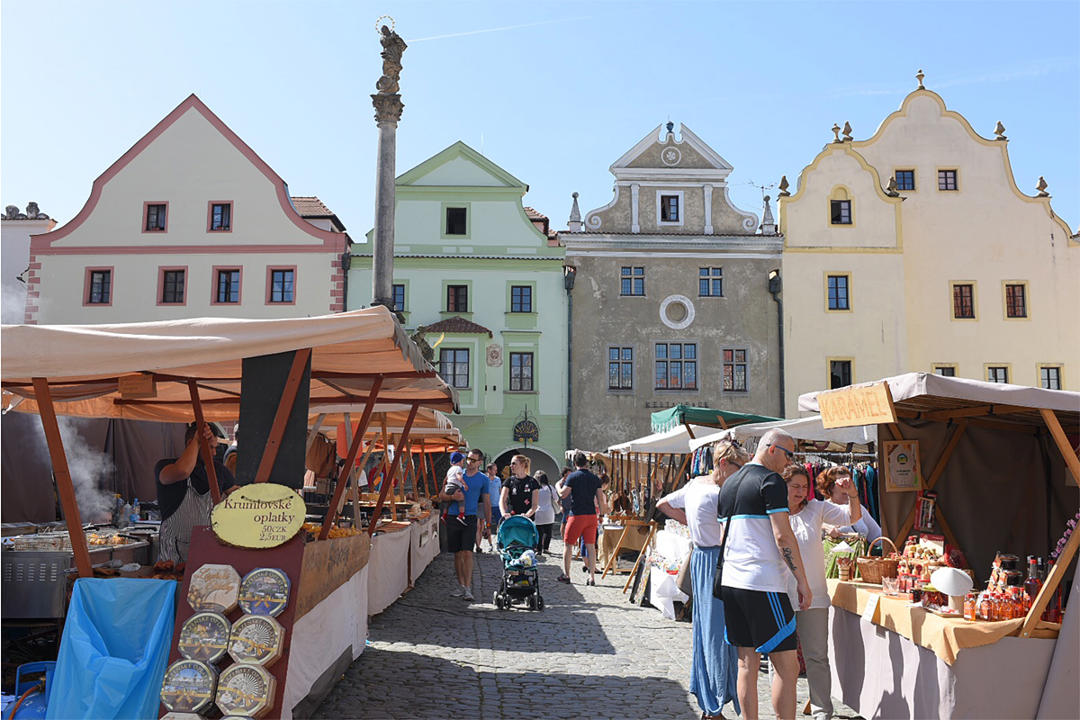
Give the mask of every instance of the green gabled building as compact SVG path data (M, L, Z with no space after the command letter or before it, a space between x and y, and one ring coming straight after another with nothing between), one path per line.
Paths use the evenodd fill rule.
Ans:
M564 278L564 252L544 215L522 205L528 186L461 141L457 142L396 179L394 286L395 305L410 332L419 332L434 349L433 361L443 378L458 390L461 414L452 418L472 447L478 447L503 468L513 453L524 451L534 466L558 477L567 443L567 297ZM354 243L348 279L347 308L356 310L372 303L372 233L364 243Z

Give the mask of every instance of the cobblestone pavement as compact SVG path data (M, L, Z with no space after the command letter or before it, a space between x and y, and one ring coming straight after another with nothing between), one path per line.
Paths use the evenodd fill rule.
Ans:
M573 565L573 585L558 584L562 545L556 540L540 568L540 588L546 607L540 613L523 609L497 611L491 600L502 570L497 554L477 554L473 588L477 600L472 603L447 596L453 581L452 555L444 553L434 560L410 591L369 623L369 646L313 714L315 718L680 718L700 717L695 698L688 693L691 623L666 620L657 609L630 604L622 591L626 576L611 575L588 588L578 560ZM767 674L759 675L762 717L771 717ZM808 698L805 679L799 679L799 710ZM849 709L839 706L837 717L856 717ZM729 704L725 714L734 717Z

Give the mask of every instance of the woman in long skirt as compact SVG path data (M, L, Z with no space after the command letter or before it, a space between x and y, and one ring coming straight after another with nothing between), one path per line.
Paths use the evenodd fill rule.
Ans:
M721 710L728 701L732 701L736 714L742 714L736 694L738 650L724 641L724 608L721 600L713 596L713 586L722 535L717 515L717 503L720 488L725 480L750 459L750 455L736 442L725 440L717 443L713 453L713 472L707 476L699 476L658 502L657 507L661 512L687 525L694 548L691 555L690 572L693 591L692 619L693 639L690 690L696 696L704 720L721 717Z

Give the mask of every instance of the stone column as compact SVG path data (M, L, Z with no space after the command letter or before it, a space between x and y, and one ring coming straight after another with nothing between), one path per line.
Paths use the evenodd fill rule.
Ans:
M393 273L396 196L396 131L403 109L400 93L379 93L372 95L376 122L379 129L375 210L372 288L373 305L384 305L393 310Z

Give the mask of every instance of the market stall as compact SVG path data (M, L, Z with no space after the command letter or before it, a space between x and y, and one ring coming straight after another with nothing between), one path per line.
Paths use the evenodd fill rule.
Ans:
M288 486L299 487L304 464L301 451L298 476L279 485L272 481L294 444L292 410L301 408L300 451L307 409L364 402L360 428L349 447L345 473L353 466L373 412L407 411L399 443L408 448L411 428L421 407L455 409L455 394L426 363L388 310L377 308L324 317L281 320L199 320L103 326L4 326L2 333L4 406L41 414L78 576L88 579L94 572L55 415L126 417L168 422L244 419L241 381L254 367L280 384L260 385L260 394L273 400L264 450L240 469L240 482L253 482L222 501L211 464L206 462L214 504L214 532L196 527L180 592L169 667L161 696L166 705L184 706L193 698L203 708L215 702L222 711L269 717L291 717L293 707L321 681L340 676L340 670L363 651L367 612L356 613L367 604L369 536L379 529L380 510L394 482L398 464L390 465L366 534L334 531L332 513L307 539L297 534L304 519L303 500ZM231 625L230 660L198 660ZM258 361L284 355L286 372L275 378ZM331 504L336 504L346 487L340 482ZM202 440L202 457L210 458L209 444ZM190 634L204 640L182 644ZM220 678L212 662L223 662ZM329 645L324 633L336 633Z
M840 390L802 395L799 409L821 412L825 427L876 425L881 438L879 455L885 481L879 487L883 529L904 551L893 560L883 559L885 581L876 584L830 581L833 693L866 717L1075 717L1075 676L1068 682L1051 666L1069 661L1056 653L1060 624L1047 618L1059 618L1080 539L1067 525L1080 508L1080 462L1074 449L1080 430L1080 394L914 373ZM957 598L925 583L930 570L948 580L952 565L968 568L978 595ZM1072 707L1061 706L1062 682L1072 683ZM1044 577L1039 577L1037 559L1057 554ZM1027 580L1016 565L1030 555ZM944 555L924 549L936 543Z

